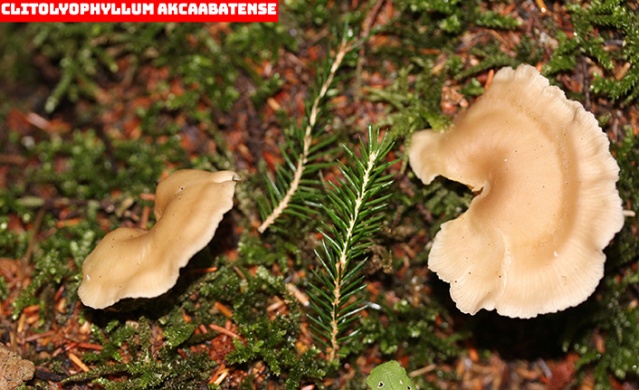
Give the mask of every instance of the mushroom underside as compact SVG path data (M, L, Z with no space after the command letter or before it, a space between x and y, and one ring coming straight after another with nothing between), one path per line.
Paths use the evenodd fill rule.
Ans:
M527 318L564 309L582 302L593 292L602 276L605 257L602 251L623 224L621 201L615 187L619 169L608 150L608 141L592 114L585 111L579 103L568 100L559 88L553 87L532 67L523 65L516 70L506 68L498 71L490 89L444 133L426 130L414 134L409 154L411 166L417 175L426 185L440 175L467 185L478 193L466 212L456 219L443 224L434 241L429 257L429 267L443 280L451 284L451 296L461 311L473 314L483 308L506 316Z
M232 208L236 174L230 171L210 172L191 170L182 170L174 173L161 182L156 192L156 205L155 210L157 222L150 230L131 228L119 228L106 235L86 259L83 265L83 280L79 288L78 293L83 303L92 308L101 309L107 307L124 298L149 298L161 295L175 285L179 276L180 269L186 265L192 256L205 247L212 238L225 213Z

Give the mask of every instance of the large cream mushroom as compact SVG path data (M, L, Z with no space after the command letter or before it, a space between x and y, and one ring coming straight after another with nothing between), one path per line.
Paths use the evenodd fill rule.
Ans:
M462 312L474 314L480 309L493 310L504 316L528 318L565 309L579 304L592 294L603 275L605 256L602 251L623 225L622 204L614 183L618 180L619 168L609 151L609 142L594 117L577 102L568 100L560 89L553 86L530 65L521 65L515 70L506 67L496 73L489 90L445 132L421 131L414 134L409 153L410 164L418 177L427 185L438 175L466 184L477 194L467 211L455 220L444 223L435 238L429 256L429 268L450 285L451 297Z
M192 256L206 246L213 236L224 214L232 208L234 190L238 177L235 172L229 171L210 172L195 170L178 170L160 182L156 190L155 211L157 223L149 230L130 228L119 228L106 235L86 258L82 267L83 277L78 293L83 303L87 306L98 309L107 307L124 298L156 297L169 290L177 281L180 269L186 265Z

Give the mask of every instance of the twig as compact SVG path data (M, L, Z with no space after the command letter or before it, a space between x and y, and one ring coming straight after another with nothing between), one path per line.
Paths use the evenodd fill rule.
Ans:
M31 236L24 256L22 260L25 267L29 262L34 250L36 244L37 236L43 221L43 219L46 213L47 209L46 205L39 208L37 213L32 226L31 232Z
M213 330L218 332L229 336L233 338L240 338L240 336L233 332L227 329L222 327L215 324L209 324L209 327Z
M544 14L547 12L548 12L548 8L543 0L536 0L537 5L541 13Z
M313 103L309 117L308 123L305 129L305 133L303 141L303 152L300 154L293 178L289 188L285 195L277 206L258 228L258 232L262 233L281 215L288 206L291 199L297 191L305 170L312 141L312 131L317 122L320 102L325 97L337 71L339 68L345 56L350 50L352 46L350 41L344 40L341 44L331 67L329 73Z
M71 352L68 352L67 355L70 360L83 371L85 372L89 372L90 370L86 364L76 355Z
M372 27L376 20L385 1L386 0L377 0L370 12L367 15L364 22L361 36L365 38L369 35ZM355 84L355 93L358 100L361 100L362 94L362 72L364 63L365 55L365 47L363 44L359 52L359 57L357 62Z

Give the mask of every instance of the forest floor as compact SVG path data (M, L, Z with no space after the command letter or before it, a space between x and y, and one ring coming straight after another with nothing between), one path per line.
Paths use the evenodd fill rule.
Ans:
M448 121L471 106L499 67L528 60L542 71L565 36L573 37L573 21L563 2L523 1L477 3L479 8L517 23L505 29L462 21L459 13L446 9L421 11L387 0L339 5L329 3L324 16L311 5L284 12L278 27L261 32L250 27L225 24L204 24L187 28L182 39L166 39L178 54L162 62L162 48L134 49L117 39L131 36L125 27L116 27L107 35L84 40L82 32L65 35L64 27L3 26L4 66L13 69L2 79L0 115L0 342L17 354L0 367L0 376L19 375L30 366L17 355L35 363L34 377L21 384L22 388L283 388L294 383L300 388L365 388L364 379L376 365L393 358L403 364L420 387L458 389L638 389L639 360L635 355L617 364L611 335L639 324L604 325L608 293L636 275L636 252L607 271L607 280L585 306L531 320L508 319L487 311L471 317L458 311L448 295L448 287L428 271L425 250L442 221L455 217L472 196L469 191L439 181L443 189L428 193L405 165L405 136L419 129ZM397 139L390 157L401 161L389 168L397 195L388 202L388 231L381 231L385 245L375 245L364 273L367 287L360 292L388 314L368 308L361 313L362 340L348 349L338 365L299 363L327 357L309 328L305 303L313 253L323 235L304 229L304 222L290 221L289 232L256 232L262 218L253 198L264 197L264 174L285 163L281 151L287 127L305 127L320 71L330 63L339 39L330 12L349 15L359 37L370 35L345 61L321 111L321 132L336 134L338 142L355 146L370 126L377 126ZM247 181L238 185L237 208L225 217L213 242L184 269L176 288L153 302L128 302L106 311L87 309L77 297L83 259L105 233L119 226L147 228L153 224L154 182L179 168L234 169ZM614 146L639 134L639 108L592 92L591 81L601 67L587 56L577 57L573 70L553 74L552 81L596 115ZM62 59L71 52L81 62L82 49L95 58L95 71L75 70L67 81ZM639 304L636 282L622 291L636 291L618 302L627 320ZM619 60L608 73L621 80L631 65ZM635 219L624 230L623 240L639 239ZM333 165L322 172L324 180L332 181L341 174ZM23 43L26 54L10 59L6 51ZM207 54L219 49L230 52L203 65ZM410 198L438 202L439 214ZM156 42L176 32L167 27L154 32ZM63 82L69 84L52 109L52 97ZM463 25L460 32L442 33L455 19ZM273 39L272 47L256 48L259 39ZM608 254L637 248L618 244ZM425 107L437 114L421 116L414 111ZM291 339L265 337L283 330ZM55 37L77 46L56 47ZM627 210L639 207L622 194ZM620 345L639 341L618 335ZM207 71L214 70L214 81L206 85ZM621 48L614 42L608 42L610 52ZM248 302L240 302L241 291L247 291ZM434 200L449 195L457 202ZM187 57L178 46L191 46ZM411 226L413 218L422 218L421 225ZM251 58L238 58L246 49ZM179 367L180 358L192 367Z

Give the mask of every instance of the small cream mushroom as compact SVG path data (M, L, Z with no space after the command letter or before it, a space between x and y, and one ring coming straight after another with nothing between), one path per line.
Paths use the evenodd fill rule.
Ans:
M160 182L156 190L155 212L157 223L149 230L130 228L119 228L106 235L86 258L82 267L83 279L78 291L80 298L85 305L97 309L105 308L124 298L156 297L169 290L177 281L180 269L186 265L192 256L206 246L213 236L224 214L232 208L234 191L238 177L235 172L229 171L210 172L195 170L180 170L173 173Z
M505 68L496 73L489 90L445 132L421 131L414 134L409 152L410 164L417 175L426 185L439 175L467 185L477 193L468 210L455 220L444 223L434 239L429 256L429 268L450 285L451 296L461 311L474 315L479 309L494 310L503 316L526 318L562 310L580 303L593 293L603 275L605 258L603 250L623 225L622 204L614 183L618 180L619 167L609 151L609 142L594 117L577 102L568 100L560 89L553 86L530 65L521 65L516 70Z

